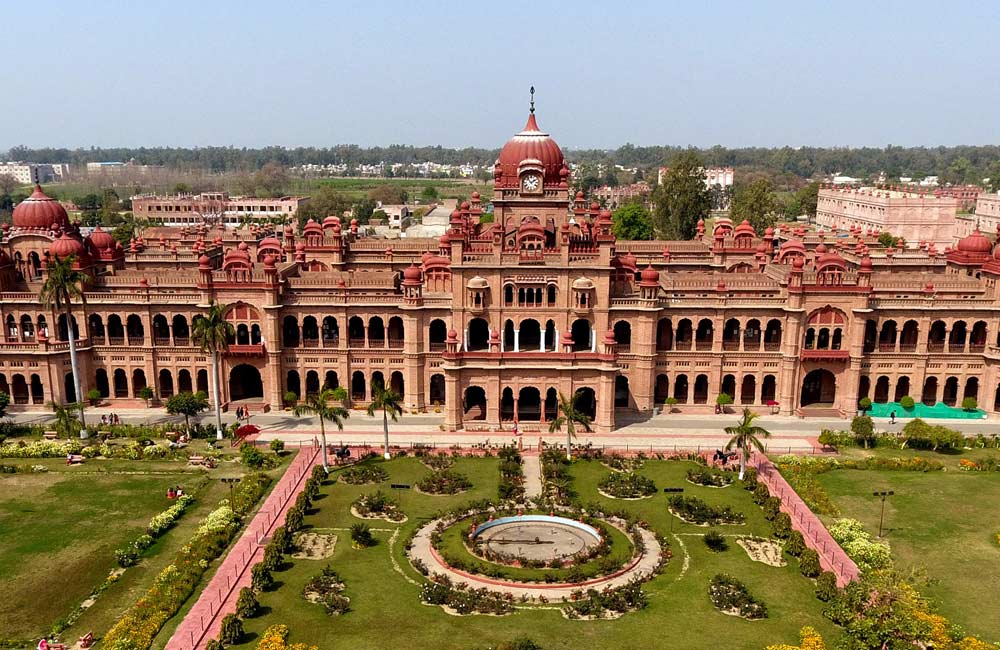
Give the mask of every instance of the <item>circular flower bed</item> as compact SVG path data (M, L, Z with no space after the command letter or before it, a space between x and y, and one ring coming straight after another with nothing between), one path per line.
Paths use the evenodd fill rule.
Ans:
M361 495L352 505L351 511L354 516L365 519L382 519L394 522L405 522L408 518L399 508L398 504L380 490L373 493Z
M615 498L624 499L635 499L649 497L657 492L657 488L653 480L635 472L613 472L599 482L599 489L602 494Z
M343 471L340 476L340 480L346 483L354 485L358 485L385 482L389 477L388 473L384 468L379 465L366 465L353 466Z
M732 472L715 472L707 468L698 468L687 470L687 481L693 484L709 487L721 488L729 485L734 481Z
M712 506L695 497L687 497L680 495L674 495L669 501L669 509L671 513L688 523L703 526L726 524L745 524L745 514L734 511L728 506L722 507Z
M435 456L431 455L425 455L420 458L421 462L429 468L435 471L440 471L450 469L454 464L454 459L443 452Z
M459 493L472 488L472 482L463 474L450 470L441 470L433 472L422 479L417 483L417 489L421 492L434 495L451 495Z
M303 596L307 601L319 604L323 606L327 614L334 615L346 613L349 608L349 598L343 595L344 584L336 572L328 565L323 570L321 574L314 577L306 584L303 590Z
M641 468L645 460L645 456L641 455L634 457L625 457L618 454L613 454L605 456L602 462L611 469L618 471L635 471Z

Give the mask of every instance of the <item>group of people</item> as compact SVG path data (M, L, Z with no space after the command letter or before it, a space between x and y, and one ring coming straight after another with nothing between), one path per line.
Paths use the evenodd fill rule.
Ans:
M713 462L718 463L723 467L725 467L731 458L738 456L738 452L732 452L728 453L722 450L718 449L713 453Z
M183 488L181 486L171 487L168 487L166 495L168 499L173 499L182 497L184 494Z
M172 449L176 449L185 447L190 441L190 436L186 433L182 433L178 436L176 441L172 440L169 441L169 447Z
M244 406L238 406L236 409L235 414L238 421L249 420L250 416L248 407Z
M102 414L101 419L101 425L117 425L121 424L120 419L118 415L114 413L110 414Z

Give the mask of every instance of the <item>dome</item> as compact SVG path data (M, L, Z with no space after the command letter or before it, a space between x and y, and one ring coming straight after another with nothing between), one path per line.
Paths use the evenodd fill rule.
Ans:
M581 290L592 290L595 286L593 281L588 278L584 277L585 278L579 278L573 281L572 285L572 289Z
M961 252L972 253L990 253L992 249L992 245L989 239L983 236L978 227L972 234L961 239L957 245L957 250Z
M471 278L467 284L467 289L485 289L489 287L488 281L484 278L480 276L476 276Z
M111 235L105 231L98 225L92 233L88 237L91 246L96 250L114 249L115 241Z
M211 260L208 256L203 254L198 258L199 268L206 270L209 270L211 266Z
M867 272L869 273L873 271L873 264L871 258L866 254L862 259L860 265L860 270L863 272Z
M49 248L49 252L53 257L63 259L74 255L78 260L86 255L84 246L81 242L64 232L61 237L52 242Z
M13 211L13 223L15 227L29 229L49 229L54 225L65 227L69 225L68 215L65 209L58 201L49 197L43 193L41 186L36 184L34 191L29 197L17 205Z
M745 235L756 236L756 233L753 227L748 220L743 220L735 229L734 233L736 236Z
M831 252L820 255L816 260L816 270L819 271L831 266L838 267L842 269L846 268L845 260L836 252Z
M266 254L263 261L265 268L275 268L275 256L271 254Z
M641 273L641 283L648 284L659 284L660 273L649 264Z
M258 248L281 248L281 243L277 238L273 237L268 237L261 240L258 245Z
M543 185L558 185L563 178L560 173L565 164L563 154L557 143L546 133L540 130L532 110L523 130L510 139L503 147L496 162L497 180L502 186L515 187L519 185L519 169L524 162L531 162L541 167L543 174Z
M404 269L403 276L404 281L421 282L422 278L422 272L420 268L414 264L410 264L412 265Z

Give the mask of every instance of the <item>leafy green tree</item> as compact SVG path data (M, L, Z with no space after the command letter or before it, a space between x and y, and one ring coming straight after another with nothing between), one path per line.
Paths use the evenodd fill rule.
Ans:
M887 248L896 246L900 239L887 231L882 231L878 237L878 242L883 246Z
M697 221L708 218L711 208L711 195L705 184L704 162L694 151L689 150L679 154L673 158L662 182L653 193L654 210L653 214L655 227L665 236L672 239L689 240L695 236Z
M851 430L858 442L862 443L864 448L868 448L869 444L875 440L875 432L872 418L866 415L853 417L851 424Z
M367 197L370 201L386 205L407 203L408 194L402 186L393 184L383 184L372 189L368 192Z
M796 192L794 196L800 207L800 213L805 214L811 217L815 217L817 208L818 198L818 194L820 186L819 182L812 182L807 185Z
M549 432L554 433L566 430L566 459L571 461L571 453L572 441L576 436L576 428L579 424L586 432L591 432L591 418L575 407L581 394L578 390L569 400L560 392L556 418L550 423Z
M325 433L325 421L329 421L335 424L339 430L343 430L343 420L349 417L348 411L340 406L335 406L330 403L338 400L335 395L335 389L325 388L318 393L307 394L305 400L300 404L295 405L293 411L297 417L309 414L318 416L320 420L321 438L323 449L321 455L323 468L328 471L327 448Z
M386 388L382 382L375 381L372 386L372 399L367 408L368 415L373 417L376 411L382 411L383 417L384 441L384 456L387 460L391 458L389 450L389 436L388 421L391 416L392 422L397 422L400 415L402 415L401 396L390 388Z
M76 299L85 304L84 285L90 281L90 276L81 271L72 268L76 258L72 255L62 259L55 257L47 264L46 277L39 294L39 301L44 305L64 314L66 319L69 349L75 396L78 400L83 398L77 353L72 301ZM80 406L80 438L87 438L84 411Z
M75 431L80 431L83 427L82 423L77 417L77 413L82 413L83 408L81 403L71 403L64 405L59 404L53 401L48 404L53 413L54 427L62 436L68 438L72 436Z
M138 393L138 396L146 402L147 409L150 402L155 395L153 388L147 385L142 388Z
M358 220L359 224L367 224L376 207L375 201L370 199L362 199L352 206L352 218Z
M640 203L629 203L616 209L613 214L613 224L612 229L613 233L618 239L629 240L653 240L653 233L652 218L648 210Z
M0 417L5 417L7 414L7 409L11 401L11 398L9 394L4 392L0 392Z
M845 636L838 647L847 650L868 650L874 648L885 650L911 650L916 647L921 647L931 634L931 624L929 618L923 615L927 612L927 604L911 582L890 570L881 570L863 573L860 580L852 582L832 600L826 615L844 628Z
M432 184L427 184L423 189L421 193L421 199L427 202L431 202L435 201L438 197L438 193L436 187Z
M199 346L202 351L211 353L212 374L211 372L213 401L216 417L216 431L217 439L222 439L223 435L219 381L219 355L228 350L229 342L235 335L235 327L226 319L227 305L212 302L205 314L196 315L193 320L191 335L192 341Z
M748 408L744 408L740 419L736 426L727 427L723 430L731 437L725 448L727 452L735 448L740 451L740 466L739 479L742 480L746 471L746 465L749 459L753 447L764 453L764 447L761 439L771 438L770 432L763 428L753 424L754 420L759 416Z
M310 198L297 212L300 229L311 218L319 223L328 216L336 216L341 217L344 213L352 208L352 202L348 196L335 190L331 185L322 185L317 191L311 194Z
M185 422L185 429L190 431L189 418L209 408L207 396L202 392L191 393L186 391L175 394L168 398L166 405L166 410L168 414L175 415L183 415Z
M745 219L752 225L758 234L762 234L766 228L774 224L779 206L770 180L766 178L758 178L749 183L737 186L734 192L731 210L735 220Z

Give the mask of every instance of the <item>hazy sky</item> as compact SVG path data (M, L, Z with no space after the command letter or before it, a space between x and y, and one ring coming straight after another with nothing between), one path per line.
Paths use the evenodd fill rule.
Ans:
M650 1L466 2L423 1L331 3L297 1L25 0L0 3L0 81L0 149L19 144L34 146L236 145L439 144L446 146L499 146L525 122L529 85L535 85L539 124L567 148L613 148L624 143L711 146L989 144L1000 143L1000 1L914 1L898 2L723 0Z

